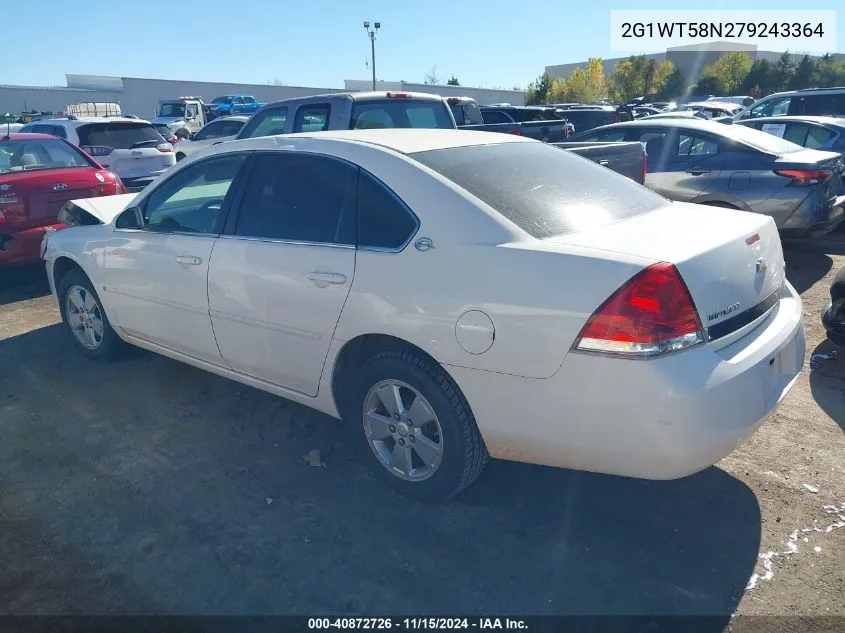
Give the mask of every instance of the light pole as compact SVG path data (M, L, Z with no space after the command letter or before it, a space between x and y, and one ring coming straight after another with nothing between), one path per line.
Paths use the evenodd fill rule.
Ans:
M381 25L380 22L373 22L374 28L370 29L370 21L364 21L363 25L371 41L372 69L372 88L374 92L376 89L376 78L375 55L375 39L377 31L379 30Z

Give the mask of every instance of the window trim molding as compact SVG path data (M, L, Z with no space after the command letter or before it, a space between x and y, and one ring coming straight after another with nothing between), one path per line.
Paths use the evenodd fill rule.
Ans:
M359 166L360 174L364 174L368 176L384 191L397 202L400 207L410 216L414 223L414 228L410 233L407 239L400 246L392 248L390 247L362 246L360 242L360 232L356 230L357 236L356 243L357 250L366 251L388 253L399 253L405 250L417 234L421 226L421 222L419 218L401 198L388 186L383 181L373 174L362 167ZM360 220L360 214L358 211L358 201L356 198L356 229ZM358 195L360 197L360 176L359 174Z

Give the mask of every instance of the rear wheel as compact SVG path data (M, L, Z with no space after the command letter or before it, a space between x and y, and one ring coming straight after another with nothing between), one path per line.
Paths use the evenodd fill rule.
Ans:
M400 493L423 500L443 499L458 493L474 481L488 461L489 457L468 404L457 386L444 369L420 352L408 350L388 350L371 357L361 368L357 376L355 392L357 405L350 413L350 421L377 476Z
M62 319L69 329L74 343L79 350L88 357L96 360L109 361L117 358L124 344L112 328L98 296L88 278L79 270L71 270L61 280L58 292L59 302Z

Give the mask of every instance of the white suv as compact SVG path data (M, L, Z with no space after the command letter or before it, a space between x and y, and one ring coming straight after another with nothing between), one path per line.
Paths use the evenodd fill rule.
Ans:
M80 147L104 167L117 174L129 191L138 191L176 162L173 146L158 133L148 121L119 117L82 117L64 116L38 120L24 126L20 132L45 133L60 137Z

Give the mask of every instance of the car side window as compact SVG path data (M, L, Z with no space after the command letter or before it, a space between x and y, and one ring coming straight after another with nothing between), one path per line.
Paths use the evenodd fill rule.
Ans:
M248 181L238 217L235 233L240 236L257 238L325 244L354 245L356 240L355 217L355 192L357 187L358 169L345 162L324 156L286 152L257 155Z
M328 104L319 104L315 105L303 106L297 110L294 121L293 132L306 132L323 131L328 130L330 107Z
M256 103L254 98L252 97L244 97L243 99L243 103L248 104L252 104Z
M233 101L234 104L242 104L244 103L243 98L239 97L235 97Z
M191 117L196 117L198 114L198 108L197 104L187 104L186 116Z
M194 140L205 140L215 138L221 136L222 127L222 122L214 122L209 124L196 133Z
M783 97L779 98L773 98L763 102L754 107L749 110L749 116L753 118L769 116L779 116L788 114L792 98L790 97Z
M148 197L143 207L144 227L150 231L199 233L208 234L216 233L224 201L241 166L246 158L246 154L231 154L202 161L184 169L166 181Z
M492 124L507 123L511 122L508 117L505 116L504 113L494 110L486 110L482 112L482 116L484 123L488 124Z
M683 132L679 134L678 152L678 156L683 158L687 157L696 158L704 157L718 153L718 143L709 138L701 136L694 136Z
M594 139L592 138L590 139L599 142L615 142L624 141L625 135L625 129L621 130L609 130L602 133L597 134Z
M361 171L358 183L358 244L360 248L397 249L403 246L412 236L416 230L418 222L401 200L383 184L368 173Z
M243 123L239 121L222 121L221 129L218 136L223 137L236 135L239 132L243 125Z
M244 127L240 138L254 138L280 134L285 134L288 111L287 107L268 109L260 112L250 119Z

